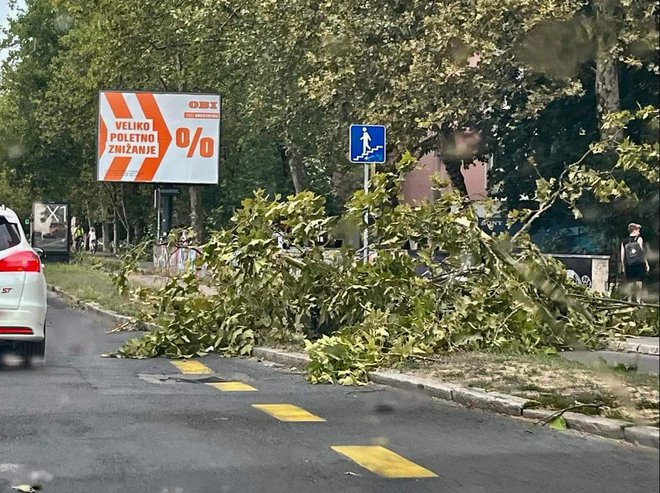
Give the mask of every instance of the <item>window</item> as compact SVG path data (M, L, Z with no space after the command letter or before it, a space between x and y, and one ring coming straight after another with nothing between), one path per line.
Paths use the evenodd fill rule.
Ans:
M0 216L0 251L13 247L19 244L21 240L20 237L20 233L19 233L16 225L8 221L6 217Z

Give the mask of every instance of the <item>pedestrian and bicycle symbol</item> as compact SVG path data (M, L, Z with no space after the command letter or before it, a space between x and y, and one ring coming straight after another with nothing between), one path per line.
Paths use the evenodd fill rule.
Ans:
M354 124L350 126L350 161L353 163L384 163L386 160L386 128L382 125L360 125Z

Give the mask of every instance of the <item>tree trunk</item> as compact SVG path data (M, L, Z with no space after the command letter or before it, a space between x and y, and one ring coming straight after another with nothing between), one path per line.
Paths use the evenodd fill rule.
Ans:
M282 177L288 177L290 170L288 164L288 160L287 156L286 147L280 144L277 144L277 148L279 155L282 168Z
M603 117L609 113L620 111L619 77L618 68L618 61L612 52L617 40L617 22L615 8L615 3L611 0L598 0L596 4L596 30L597 34L596 73L595 89L597 100L597 108L599 123L601 127L601 139L605 140L618 137L616 130L608 129L602 129Z
M87 223L88 223L88 230L93 226L93 222L91 218L91 213L89 205L89 202L86 201L84 205L85 206Z
M139 243L142 238L143 234L143 226L141 222L139 222L133 225L133 238L136 244Z
M124 219L121 221L125 231L125 237L126 243L128 246L131 242L131 228L126 215L126 211L124 209L123 213Z
M117 253L119 244L118 231L119 230L118 225L118 215L116 209L114 209L113 214L113 235L111 252L113 253Z
M110 237L109 230L109 226L107 222L103 221L101 226L102 228L101 235L103 242L103 251L105 252L109 251L109 241Z
M464 177L460 169L464 167L463 166L462 162L452 161L445 161L444 163L446 171L451 181L452 187L460 191L462 195L467 196L467 190Z
M202 221L203 213L200 192L200 187L196 186L190 186L189 188L191 216L190 216L191 226L195 235L195 242L200 245L203 241L203 232Z
M289 142L286 146L286 154L293 183L295 192L299 193L306 189L307 179L302 158L296 147Z
M130 244L131 235L130 230L130 225L128 216L127 212L126 201L126 190L122 183L121 204L122 208L121 210L123 218L122 223L126 233L126 244Z

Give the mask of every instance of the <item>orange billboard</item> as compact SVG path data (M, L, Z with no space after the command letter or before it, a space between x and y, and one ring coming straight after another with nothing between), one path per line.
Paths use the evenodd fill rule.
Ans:
M98 134L97 177L98 181L119 182L184 184L217 184L219 179L219 153L221 114L221 95L206 94L101 91L99 95L98 112Z

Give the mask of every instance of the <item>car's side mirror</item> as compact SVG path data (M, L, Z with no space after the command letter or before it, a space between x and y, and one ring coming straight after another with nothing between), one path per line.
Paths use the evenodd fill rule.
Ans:
M43 259L45 255L45 253L43 249L38 247L34 247L33 249L38 256Z

